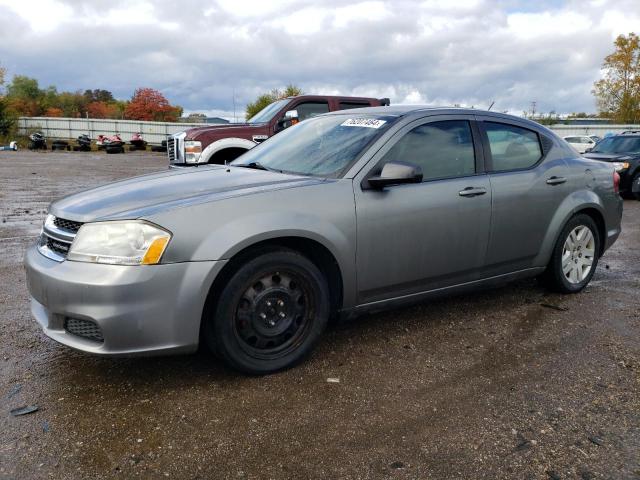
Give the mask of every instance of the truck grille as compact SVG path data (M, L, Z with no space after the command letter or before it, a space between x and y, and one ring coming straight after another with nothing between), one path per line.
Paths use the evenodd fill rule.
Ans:
M65 330L71 334L94 341L102 343L104 340L100 327L92 321L82 319L70 318L66 318L64 326Z
M167 138L167 150L168 158L170 163L175 163L176 159L176 140L175 138L171 136Z
M45 221L38 244L38 249L40 253L49 258L56 261L61 262L66 259L71 245L78 231L83 223L59 218L49 215Z

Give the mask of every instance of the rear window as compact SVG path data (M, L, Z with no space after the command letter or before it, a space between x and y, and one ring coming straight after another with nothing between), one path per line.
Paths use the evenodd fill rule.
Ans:
M503 171L523 169L529 168L535 165L542 157L542 150L539 138L537 133L528 129L508 124L485 122L485 129L488 137L491 153L493 166L492 171Z
M359 102L340 102L339 105L339 110L362 108L368 107L371 106L367 103Z

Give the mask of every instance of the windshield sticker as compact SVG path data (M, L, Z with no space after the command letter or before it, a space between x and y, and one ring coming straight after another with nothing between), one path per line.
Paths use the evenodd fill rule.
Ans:
M341 126L355 127L359 127L372 128L377 129L384 125L387 121L383 120L369 118L352 118L348 119L341 124Z

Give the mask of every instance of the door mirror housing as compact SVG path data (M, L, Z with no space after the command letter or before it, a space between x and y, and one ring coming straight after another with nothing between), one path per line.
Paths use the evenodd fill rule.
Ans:
M585 148L585 153L588 153L592 151L593 149L593 147L591 147L586 149Z
M409 163L401 162L388 162L383 167L379 175L370 177L367 180L369 188L379 190L383 189L387 186L422 182L423 174L420 167Z
M299 122L299 118L297 110L290 110L285 112L284 116L277 122L276 127L276 131L280 131L296 124Z

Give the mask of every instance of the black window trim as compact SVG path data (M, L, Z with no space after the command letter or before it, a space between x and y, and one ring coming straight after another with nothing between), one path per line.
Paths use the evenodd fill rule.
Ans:
M427 185L432 182L441 181L448 181L465 178L472 178L487 174L485 166L485 154L477 121L473 115L459 115L454 114L450 115L444 114L419 118L405 125L393 134L378 150L372 158L373 164L360 183L362 190L370 190L371 188L368 182L369 177L379 174L383 164L384 157L389 150L407 133L415 128L426 124L447 121L467 121L470 125L474 150L475 162L475 174L447 177L431 178L418 183L412 184L394 185L385 188L409 188L423 185Z
M540 132L533 129L520 123L502 119L498 117L495 118L485 117L476 119L481 136L483 145L483 150L485 161L485 169L486 173L493 174L514 172L527 171L535 169L543 162L546 157L548 152L545 152ZM535 134L537 139L541 154L541 155L537 162L530 166L521 168L498 170L493 170L493 160L488 135L485 126L486 123L496 123L519 128L526 130Z

